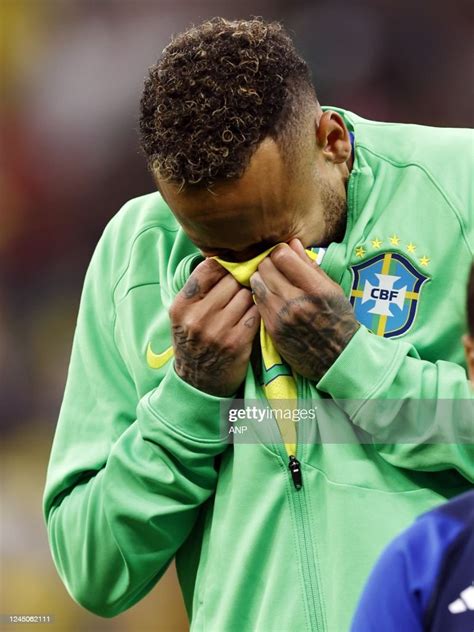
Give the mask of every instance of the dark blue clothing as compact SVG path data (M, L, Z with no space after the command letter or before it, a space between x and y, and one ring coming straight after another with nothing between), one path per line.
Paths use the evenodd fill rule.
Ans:
M365 587L351 627L352 632L474 632L474 491L470 491L420 516L413 525L396 538L385 550L373 570Z

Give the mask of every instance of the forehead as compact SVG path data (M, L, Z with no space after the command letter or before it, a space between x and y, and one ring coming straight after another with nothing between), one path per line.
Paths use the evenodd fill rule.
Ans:
M290 200L291 189L284 162L277 144L272 139L265 139L255 152L244 174L240 179L228 183L215 185L211 190L191 189L179 191L179 187L165 182L159 182L163 196L187 234L199 246L230 248L244 247L248 244L273 237L280 238L285 231L291 217Z

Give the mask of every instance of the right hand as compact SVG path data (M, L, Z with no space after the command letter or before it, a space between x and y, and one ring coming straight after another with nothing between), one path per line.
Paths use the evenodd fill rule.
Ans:
M260 316L249 289L243 287L220 265L214 259L206 259L197 266L182 289L175 298L169 310L172 328L175 357L175 371L181 378L194 387L209 394L224 397L233 395L245 378L253 340L259 328Z

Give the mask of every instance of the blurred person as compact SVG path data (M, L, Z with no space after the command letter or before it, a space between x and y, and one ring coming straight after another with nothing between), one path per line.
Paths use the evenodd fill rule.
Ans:
M411 526L401 534L386 548L373 570L364 589L352 625L351 632L379 632L382 625L385 632L465 632L474 629L474 491L471 490L424 514ZM468 334L463 338L470 380L474 387L474 264L472 265L468 287L467 313L468 317Z
M472 205L472 132L368 121L348 111L320 106L308 69L281 25L257 19L230 22L217 17L174 38L148 76L141 99L140 136L158 191L129 201L107 226L94 254L85 279L65 393L51 454L43 502L52 554L59 573L73 599L102 617L112 617L134 605L152 589L174 558L192 630L309 630L339 632L348 628L363 583L383 546L418 514L469 488L474 477L472 452L466 438L471 429L465 415L454 414L455 402L471 401L460 345L464 288L454 280L471 264L474 236ZM289 426L279 441L276 421L268 429L255 427L257 441L230 445L221 417L236 396L264 402L273 383L319 406L332 403L329 426L341 430L344 441L325 440L323 419L312 425ZM406 401L422 402L408 417L388 407L382 416L368 404L372 401ZM421 414L423 401L452 402L450 415L428 419ZM273 346L271 363L266 360L268 338Z

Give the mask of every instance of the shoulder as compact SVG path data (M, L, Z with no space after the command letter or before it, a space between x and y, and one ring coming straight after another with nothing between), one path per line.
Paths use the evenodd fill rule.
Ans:
M180 227L170 209L158 192L154 192L138 197L134 198L125 203L122 207L110 221L104 231L103 238L112 242L117 242L126 249L132 244L134 240L149 229L156 228L166 231L176 232Z
M419 516L415 522L395 539L389 547L393 553L400 553L425 566L435 566L440 564L445 551L468 525L474 525L474 491L470 491L446 502Z
M178 232L179 226L173 214L158 192L155 192L128 200L107 224L97 244L89 267L88 274L98 274L112 282L122 276L128 267L132 253L150 232L163 233L173 236Z
M474 525L474 489L460 495L456 496L449 501L420 516L419 521L440 520L444 519L456 521L460 524L470 525Z
M356 152L360 152L375 173L382 173L397 186L401 178L412 178L413 186L422 186L432 190L436 190L460 222L470 244L474 249L474 188L472 174L474 170L474 130L465 128L446 128L404 123L392 123L367 120L351 112L340 110L346 121L354 129ZM388 168L381 170L382 165Z
M375 154L402 166L415 164L429 168L438 174L471 168L474 162L474 130L466 128L435 127L416 124L375 121L366 119L348 111L341 111L354 128L357 143Z

